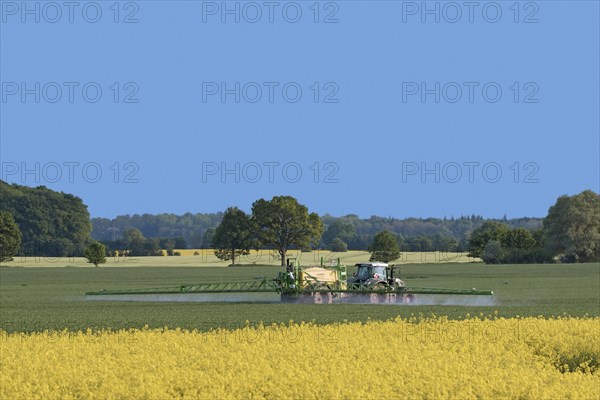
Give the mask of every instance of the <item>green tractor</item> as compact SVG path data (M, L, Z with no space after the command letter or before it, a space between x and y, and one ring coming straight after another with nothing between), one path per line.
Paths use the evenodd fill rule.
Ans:
M411 303L415 301L415 295L411 293L402 280L395 277L396 267L393 265L381 262L356 263L357 272L347 280L347 287L351 289L366 286L374 292L369 294L370 303L394 303L398 302L407 303Z

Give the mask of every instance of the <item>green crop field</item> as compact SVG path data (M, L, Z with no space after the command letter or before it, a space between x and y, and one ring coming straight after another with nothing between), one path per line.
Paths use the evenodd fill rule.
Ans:
M402 277L408 286L491 289L495 293L493 306L336 304L330 305L313 305L266 303L171 303L149 302L104 302L84 300L84 292L108 289L155 287L275 276L279 268L272 266L211 267L199 268L168 266L169 262L185 257L160 257L165 266L141 267L73 267L49 268L42 266L0 268L0 328L9 331L76 330L110 328L177 327L207 330L220 327L234 328L249 323L286 323L290 321L313 321L320 323L348 320L387 319L398 316L445 315L455 319L471 315L498 313L504 317L518 316L599 315L600 291L600 267L598 263L580 264L532 265L502 265L490 266L479 263L453 264L408 264L402 266Z

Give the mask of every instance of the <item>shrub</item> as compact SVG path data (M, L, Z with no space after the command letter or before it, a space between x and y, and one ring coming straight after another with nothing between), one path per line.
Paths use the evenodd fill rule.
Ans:
M332 252L347 252L348 250L347 244L342 240L338 237L337 237L332 240L332 241L329 247Z
M106 249L104 245L96 241L94 241L87 246L84 251L84 255L87 262L94 264L97 268L99 264L106 263Z

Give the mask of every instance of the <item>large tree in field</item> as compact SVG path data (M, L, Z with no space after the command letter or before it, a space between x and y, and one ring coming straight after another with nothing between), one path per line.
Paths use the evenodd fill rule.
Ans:
M0 211L0 262L11 261L13 256L16 255L20 248L22 236L18 226L10 212Z
M394 234L387 230L376 233L373 244L368 248L371 253L370 261L379 261L387 263L399 258L401 254L397 238Z
M559 197L554 205L550 207L548 214L544 221L544 246L549 253L554 256L560 256L571 262L577 261L582 262L600 260L600 196L589 189L577 195Z
M252 245L252 232L251 219L241 210L236 207L230 207L225 212L222 221L215 231L211 241L214 248L215 255L220 259L226 261L231 260L234 266L236 258L242 255L247 255Z
M271 247L277 250L281 259L281 265L286 266L286 253L292 246L303 249L317 244L323 232L323 225L317 213L309 213L307 207L299 203L293 196L275 196L269 201L262 199L255 201L252 206L252 217L260 245Z

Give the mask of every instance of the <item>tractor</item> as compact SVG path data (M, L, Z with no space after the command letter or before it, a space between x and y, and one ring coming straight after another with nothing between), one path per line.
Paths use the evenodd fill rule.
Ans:
M341 264L339 259L327 265L321 259L321 265L305 268L301 267L298 260L294 258L287 259L286 271L279 274L276 279L276 283L281 293L281 301L286 302L309 303L317 304L338 302L357 303L394 303L398 302L407 303L414 302L415 297L400 279L395 277L395 267L382 262L356 263L357 271L351 278L347 278L347 271L345 266Z
M348 288L365 286L372 289L373 293L369 293L370 303L394 303L398 302L411 303L415 301L415 296L409 292L409 290L401 279L395 277L396 266L381 262L370 262L355 264L357 270L352 277L347 279L347 284Z

